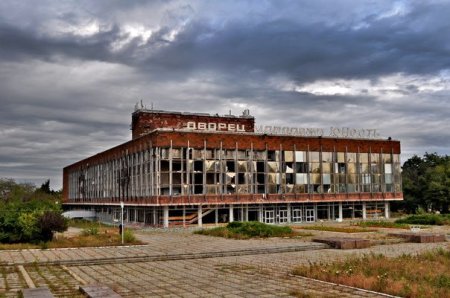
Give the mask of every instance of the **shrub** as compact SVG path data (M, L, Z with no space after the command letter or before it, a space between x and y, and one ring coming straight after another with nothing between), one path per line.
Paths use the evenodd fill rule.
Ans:
M64 231L67 226L61 214L61 207L57 202L59 199L59 195L53 192L47 193L32 186L27 184L20 184L8 179L0 179L0 218L0 243L18 243L31 242L38 243L41 241L47 241L53 239L53 233L57 231Z
M422 214L418 215L412 215L405 218L396 220L395 222L398 223L408 224L419 225L439 225L450 224L450 221L447 216L445 216L434 214Z
M266 238L267 237L280 237L291 236L296 235L290 227L286 226L280 226L270 225L258 222L251 221L249 222L233 222L229 223L226 227L219 227L211 229L203 230L199 230L194 233L199 234L214 236L218 236L227 238L244 239L256 237Z
M124 243L132 243L136 242L136 238L134 234L131 230L127 229L125 229L124 232ZM121 238L121 235L120 236Z
M60 213L51 211L46 211L38 218L37 222L37 226L39 230L39 234L37 238L43 241L51 241L53 238L54 232L64 232L67 228L67 223L63 216Z
M248 222L233 222L228 224L227 229L234 233L241 234L251 237L268 237L281 236L289 234L293 232L291 228L287 226L280 226L270 225L259 222L253 221Z
M82 230L82 235L85 236L94 235L98 235L98 228L96 227L91 226L91 227L86 228Z

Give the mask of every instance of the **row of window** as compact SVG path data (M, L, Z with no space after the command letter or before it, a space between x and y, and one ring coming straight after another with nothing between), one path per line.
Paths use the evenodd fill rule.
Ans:
M152 148L145 151L127 155L117 160L112 160L105 163L80 169L69 174L69 198L80 198L139 197L161 195L220 194L245 193L334 193L357 192L386 192L401 191L399 154L373 153L283 151L223 150L197 150L189 148L174 149L166 148ZM221 159L225 156L233 159Z

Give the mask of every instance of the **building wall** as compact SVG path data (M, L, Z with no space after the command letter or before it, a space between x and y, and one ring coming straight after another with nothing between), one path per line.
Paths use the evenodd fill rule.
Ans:
M229 133L162 131L156 131L146 136L126 143L77 163L64 169L64 199L68 202L80 201L106 203L122 200L157 205L225 203L261 203L314 201L389 200L402 199L399 152L401 143L390 140L363 140L261 135L245 133Z

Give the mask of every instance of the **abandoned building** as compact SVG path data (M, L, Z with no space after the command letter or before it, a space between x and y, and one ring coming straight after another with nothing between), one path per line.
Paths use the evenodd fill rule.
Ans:
M91 210L102 221L111 222L119 220L122 202L125 222L163 227L214 224L236 221L258 221L269 223L313 222L319 220L334 220L341 221L345 218L364 218L389 217L389 202L402 199L400 164L400 142L390 139L381 139L373 129L330 128L329 132L315 128L255 126L255 118L246 109L241 116L175 112L137 108L132 115L132 140L68 166L63 170L63 196L65 208L69 210Z

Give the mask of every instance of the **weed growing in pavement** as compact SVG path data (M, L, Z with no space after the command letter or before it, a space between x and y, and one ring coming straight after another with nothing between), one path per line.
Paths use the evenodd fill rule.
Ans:
M326 265L322 264L311 264L308 266L299 266L292 272L294 274L327 281L366 289L386 293L393 295L411 297L450 297L450 251L445 249L440 249L417 255L404 255L394 258L389 258L379 254L371 254L360 257L352 257L345 260Z

